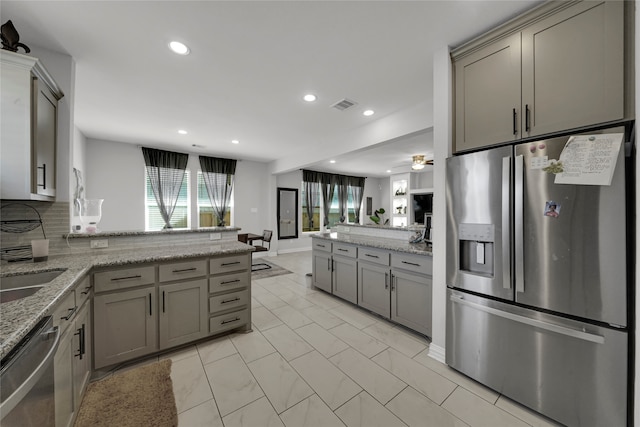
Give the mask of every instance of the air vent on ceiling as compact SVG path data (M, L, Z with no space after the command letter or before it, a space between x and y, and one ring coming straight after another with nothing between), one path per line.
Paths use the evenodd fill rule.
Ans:
M356 102L345 98L332 105L332 107L337 109L341 111L343 111L358 104Z

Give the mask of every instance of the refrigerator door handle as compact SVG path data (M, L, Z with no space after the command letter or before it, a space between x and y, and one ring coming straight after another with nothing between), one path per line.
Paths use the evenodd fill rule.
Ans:
M534 327L585 341L592 342L598 344L604 344L604 337L599 335L593 334L578 330L562 326L549 323L523 316L486 306L465 300L464 297L457 295L451 295L450 300L455 303L468 306L474 309Z
M503 288L507 289L511 289L511 272L510 249L510 243L511 239L510 232L510 193L511 157L503 157L502 162L502 252Z
M515 156L515 173L514 179L515 183L514 194L515 203L514 210L515 214L514 223L515 245L514 251L515 255L515 276L516 292L524 292L524 252L523 248L524 244L524 225L523 221L524 191L524 158L522 154Z

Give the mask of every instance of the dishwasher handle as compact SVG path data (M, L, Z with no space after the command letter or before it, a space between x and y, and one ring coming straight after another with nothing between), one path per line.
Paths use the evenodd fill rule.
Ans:
M34 336L30 339L36 339L42 337L46 337L52 334L55 334L54 343L46 355L39 364L24 382L9 396L4 399L4 401L0 402L0 414L7 414L13 410L17 405L38 382L52 363L60 342L60 332L59 327L55 326L43 331Z

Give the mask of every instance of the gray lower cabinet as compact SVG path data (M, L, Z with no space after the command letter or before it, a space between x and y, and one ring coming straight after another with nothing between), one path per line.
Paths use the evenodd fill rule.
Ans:
M73 418L74 409L73 400L73 328L68 328L62 334L57 351L54 357L54 373L55 427L66 427L70 426Z
M391 320L430 337L433 330L431 329L432 321L431 317L432 313L432 281L431 277L400 271L392 268L391 273Z
M357 304L357 275L358 271L357 264L357 260L341 256L333 256L332 263L332 293L337 296L355 304Z
M313 285L318 288L330 293L332 292L332 268L331 264L332 258L330 252L326 252L322 250L313 249L312 256L312 265Z
M76 318L73 339L73 386L74 406L76 413L79 408L83 394L90 379L91 372L92 348L91 342L92 338L91 333L92 329L91 324L91 302L87 300L79 310Z
M379 314L390 319L390 267L362 262L358 262L358 305L366 309Z
M94 299L94 335L95 369L100 368L149 354L157 350L157 311L156 290L155 286L104 295L97 295Z
M159 346L161 350L199 339L208 335L207 314L207 291L208 283L207 278L159 286Z

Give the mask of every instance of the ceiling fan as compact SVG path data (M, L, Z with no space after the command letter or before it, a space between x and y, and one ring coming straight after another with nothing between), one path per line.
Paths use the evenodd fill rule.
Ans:
M414 170L419 170L423 169L426 165L433 165L433 160L426 160L424 155L416 155L412 156L412 164L411 168Z

